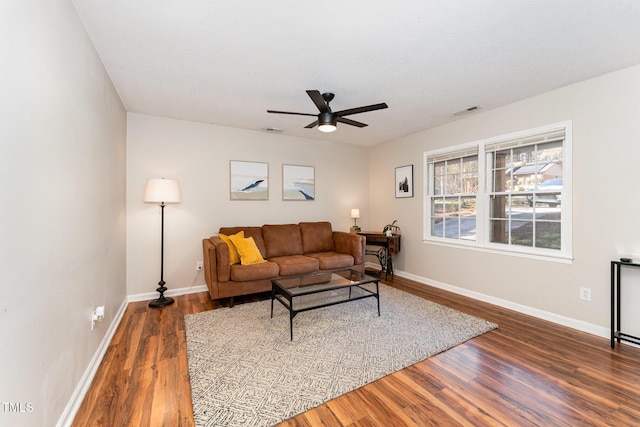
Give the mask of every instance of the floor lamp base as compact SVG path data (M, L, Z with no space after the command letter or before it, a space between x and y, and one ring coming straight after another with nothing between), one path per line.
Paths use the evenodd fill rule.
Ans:
M163 280L158 284L160 285L157 289L161 296L157 299L153 300L149 303L149 307L157 308L162 307L173 304L175 302L172 298L164 296L164 292L168 289L163 285L165 284Z
M149 307L151 307L158 308L170 305L174 303L174 299L173 299L169 297L163 297L165 296L162 297L152 301L149 303Z

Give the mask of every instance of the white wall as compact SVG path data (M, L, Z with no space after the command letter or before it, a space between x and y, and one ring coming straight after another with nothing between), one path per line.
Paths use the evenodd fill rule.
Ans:
M143 203L145 179L164 177L178 180L181 189L182 203L165 207L165 280L169 289L174 289L204 284L204 276L195 271L196 261L202 260L202 239L217 233L220 226L260 225L267 223L296 223L302 221L328 220L332 222L334 229L347 231L352 224L349 209L359 207L363 218L357 222L366 226L368 219L368 150L354 145L339 144L211 125L129 113L127 125L127 284L129 295L156 291L160 270L160 207ZM269 166L269 201L231 201L229 197L229 160L266 162ZM315 201L282 201L282 168L283 164L315 166L316 196Z
M125 169L126 113L70 2L65 0L23 0L1 3L0 14L2 65L0 72L2 100L0 104L0 195L2 202L0 227L0 362L2 377L0 384L0 426L51 426L56 424L80 381L115 315L126 297L125 274ZM105 305L107 318L91 332L90 315L97 305ZM21 413L12 412L5 403L20 404Z
M416 276L569 318L608 328L610 320L609 261L629 254L640 262L640 228L638 224L640 201L638 196L640 145L640 65L554 91L497 109L480 113L448 124L375 147L371 152L370 171L385 170L389 172L378 175L370 173L371 223L375 228L397 218L403 233L403 248L396 264L398 269ZM573 238L574 262L565 264L492 254L422 243L423 194L424 190L422 156L424 151L482 139L558 122L573 120ZM387 186L394 167L407 164L415 164L415 197L410 199L395 199L392 190L378 193L377 189ZM640 272L627 272L625 317L627 328L640 334L639 292L633 282L640 283ZM580 286L592 288L592 302L579 301Z

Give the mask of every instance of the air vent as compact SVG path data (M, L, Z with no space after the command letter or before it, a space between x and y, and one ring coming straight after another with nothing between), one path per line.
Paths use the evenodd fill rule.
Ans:
M473 112L480 109L480 107L478 106L474 106L467 108L454 113L453 116L460 116L472 113Z
M263 131L265 132L272 133L279 133L283 131L284 130L280 128L268 127L263 127Z

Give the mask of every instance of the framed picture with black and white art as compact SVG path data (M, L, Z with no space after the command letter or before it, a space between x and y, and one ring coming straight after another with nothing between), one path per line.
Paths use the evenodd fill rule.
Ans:
M413 179L413 165L404 166L395 168L395 198L405 198L414 196Z

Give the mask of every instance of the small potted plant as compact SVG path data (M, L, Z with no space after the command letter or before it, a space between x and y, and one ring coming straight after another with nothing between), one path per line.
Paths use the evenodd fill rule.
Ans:
M384 232L386 236L391 236L394 234L399 234L400 232L400 227L395 225L397 221L398 220L394 220L393 222L384 226L383 232Z

